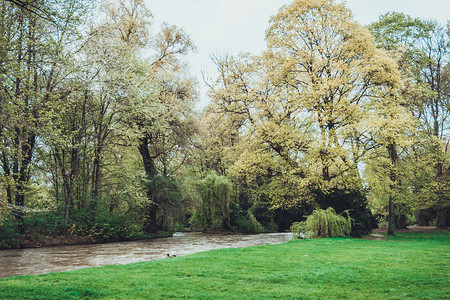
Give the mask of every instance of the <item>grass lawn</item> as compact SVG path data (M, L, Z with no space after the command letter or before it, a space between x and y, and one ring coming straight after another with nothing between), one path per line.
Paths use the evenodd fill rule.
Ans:
M34 276L23 276L0 279L0 299L15 299L95 298L134 299L139 298L156 299L179 298L212 299L279 298L326 299L450 299L450 234L446 231L425 233L399 233L395 237L378 240L339 238L294 241L285 244L235 249L226 249L210 251L187 256L119 266L110 266Z

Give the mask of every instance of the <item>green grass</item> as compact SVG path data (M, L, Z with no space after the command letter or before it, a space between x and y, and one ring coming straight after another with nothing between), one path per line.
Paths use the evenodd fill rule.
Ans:
M154 299L181 298L210 299L259 299L263 298L308 299L450 299L449 261L450 247L450 235L444 231L440 233L404 233L381 241L361 239L337 238L293 241L286 244L235 249L216 250L188 256L119 266L110 266L34 276L23 276L0 279L0 298L13 299L97 298Z

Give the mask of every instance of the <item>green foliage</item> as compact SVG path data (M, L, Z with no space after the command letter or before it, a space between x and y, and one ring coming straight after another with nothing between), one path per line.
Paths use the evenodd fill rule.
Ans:
M448 71L450 56L450 36L449 25L441 25L434 21L414 18L402 13L391 12L380 16L379 20L369 25L369 29L375 38L377 44L385 49L398 61L403 80L402 94L405 106L417 120L414 137L416 144L402 152L396 165L398 171L396 175L397 179L386 185L391 187L391 191L387 191L397 206L404 210L415 210L416 215L421 211L433 207L437 216L437 222L439 227L446 227L448 220L448 208L450 204L450 199L445 187L448 186L448 176L445 170L448 166L448 161L445 157L448 153L448 142L450 107L449 87L450 77ZM378 192L383 185L379 183L374 186L374 193ZM383 197L375 197L378 202L383 202Z
M49 211L45 212L31 213L26 214L24 219L26 228L27 234L32 236L41 234L46 235L55 235L64 234L65 230L64 217L61 211Z
M147 187L149 186L154 192L154 196L157 200L159 204L159 215L160 223L159 227L164 230L173 231L176 224L182 217L183 211L182 202L182 193L181 186L173 176L166 176L159 174L147 181Z
M244 212L240 213L236 221L235 230L235 231L239 232L248 233L259 233L266 232L266 230L263 226L255 217L249 209L246 214Z
M141 226L148 232L187 228L188 218L192 228L207 230L232 230L254 233L286 229L293 221L311 213L313 208L333 207L338 214L348 210L347 223L352 218L351 236L362 236L373 227L373 218L367 208L366 192L352 193L367 187L373 211L384 215L387 202L394 199L396 214L423 215L424 222L434 218L428 210L446 212L450 206L448 146L444 137L448 132L449 104L448 33L436 23L415 19L401 13L388 13L369 27L375 37L351 19L351 13L344 5L332 0L296 1L283 7L270 21L267 31L267 50L255 57L248 54L215 60L219 73L217 80L211 84L211 103L199 118L194 112L195 85L182 58L195 48L187 34L177 27L164 25L159 35L150 35L151 14L142 0L110 1L96 11L102 19L86 23L87 0L63 1L42 1L43 10L54 22L19 7L15 1L0 1L0 63L5 66L0 72L0 194L7 202L22 206L51 208L55 211L22 215L27 235L52 235L69 233L98 240L131 239L142 235ZM309 231L319 235L347 234L341 219L327 220L332 214L327 210L314 212L309 225L305 222L293 226L296 232ZM14 231L8 209L0 207L1 234L8 245L17 244L18 233ZM392 160L386 146L392 146L399 158ZM435 138L416 138L418 126L422 135ZM142 55L150 47L154 55ZM331 227L319 223L324 217ZM378 49L375 42L389 52ZM81 23L92 24L89 29Z
M16 248L19 247L19 239L22 235L18 232L17 227L18 223L16 221L12 220L6 220L0 224L0 249Z
M369 29L376 39L378 46L385 49L391 50L395 49L398 45L405 45L409 47L405 51L414 51L414 44L420 39L429 37L432 30L436 26L432 23L424 21L418 18L413 18L403 13L395 12L389 12L379 17L378 21L369 25Z
M215 172L211 172L203 179L198 181L196 185L197 191L201 197L201 201L194 214L191 218L191 223L194 227L199 225L203 230L212 229L231 229L232 227L230 221L230 204L231 200L232 184L226 177L217 175Z
M107 210L98 209L99 213L94 215L93 216L92 211L88 210L74 211L69 231L72 235L91 238L96 241L111 241L130 240L145 237L138 225L132 222L128 217L115 213L110 212Z
M307 217L306 221L294 223L291 227L291 230L294 234L296 238L312 238L337 237L350 236L352 224L355 221L349 216L348 211L345 211L347 218L341 215L336 214L335 210L330 206L327 210L319 209L314 210L312 214Z
M315 191L319 190L325 194L338 190L362 190L366 183L361 175L369 161L378 155L377 150L385 146L390 138L395 138L403 145L410 141L405 137L413 126L409 113L402 105L402 98L399 93L402 83L397 61L377 47L369 31L352 20L351 12L343 4L330 0L312 1L295 1L281 8L277 14L271 18L266 34L267 48L263 54L257 56L243 55L232 57L227 56L216 62L219 75L211 90L212 103L207 109L210 118L217 121L214 130L220 136L204 147L208 150L216 148L220 155L210 155L238 187L238 193L246 193L250 207L261 201L268 210L276 211L272 217L280 229L283 225L283 211L310 206L326 207L334 205L321 202ZM349 201L360 200L365 206L365 198L343 194ZM364 232L370 227L365 220L359 224ZM258 214L253 213L257 220L264 225ZM353 207L345 207L342 211Z
M334 189L326 192L318 191L318 190L314 192L316 202L324 209L332 206L339 215L347 211L350 216L354 221L352 224L351 232L351 236L356 237L361 237L370 233L372 229L377 228L377 221L373 215L368 205L365 192L356 190L346 190Z

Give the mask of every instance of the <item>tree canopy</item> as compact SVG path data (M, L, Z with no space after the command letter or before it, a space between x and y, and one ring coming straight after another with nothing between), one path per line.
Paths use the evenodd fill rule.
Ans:
M308 215L324 211L347 212L352 235L359 236L369 232L378 222L388 221L389 233L409 223L448 225L450 165L449 160L449 27L396 12L387 13L367 27L357 24L345 4L331 0L297 0L283 7L270 19L266 32L266 47L263 53L213 56L218 76L208 83L210 102L200 113L194 109L198 84L189 72L185 57L196 49L188 33L174 25L165 24L157 31L152 26L153 15L142 0L121 0L98 3L77 0L3 1L0 6L0 235L9 236L7 247L16 245L19 237L46 234L112 240L139 238L163 231L191 229L257 232L289 229L292 223L309 220Z

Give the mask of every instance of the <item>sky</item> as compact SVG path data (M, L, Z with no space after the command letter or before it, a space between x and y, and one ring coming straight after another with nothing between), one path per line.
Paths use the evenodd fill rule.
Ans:
M264 50L265 46L264 36L270 17L278 12L279 8L286 4L290 4L293 0L144 0L154 17L153 24L155 30L159 29L162 23L166 23L180 27L189 35L197 47L197 52L190 54L187 58L192 75L197 78L200 94L196 109L202 109L209 101L207 94L207 88L203 80L202 73L208 78L215 78L216 74L214 65L211 60L211 55L221 56L225 54L236 55L243 52L249 52L253 54L258 54ZM347 6L353 13L354 19L362 25L366 25L377 20L379 16L390 11L403 12L413 17L418 17L424 19L433 19L444 25L450 18L450 0L346 0Z

